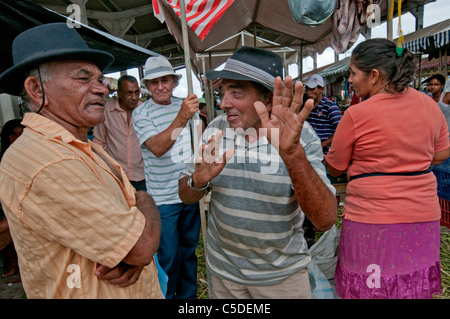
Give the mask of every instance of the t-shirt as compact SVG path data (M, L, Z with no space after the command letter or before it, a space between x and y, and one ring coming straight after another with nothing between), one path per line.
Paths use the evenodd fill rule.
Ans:
M435 153L447 149L449 145L447 123L436 102L422 92L410 88L403 94L378 94L347 109L338 126L329 152L326 156L326 161L337 170L346 171L349 177L360 174L378 172L389 173L425 171L429 168ZM374 176L361 178L350 181L347 187L343 213L346 218L355 222L384 224L432 221L440 219L441 212L437 195L437 183L433 172L416 176Z
M162 132L173 122L179 111L183 100L178 98L172 97L172 104L168 105L162 105L155 103L151 98L136 108L133 112L133 123L143 154L147 190L152 196L157 205L168 204L181 203L178 193L178 181L179 175L184 169L192 154L191 143L190 127L188 122L181 132L173 146L166 153L159 157L153 154L144 144L149 138Z
M208 126L202 137L203 143L207 143L209 136L219 130L224 131L219 154L234 147L235 153L220 174L210 182L211 194L206 245L206 257L208 270L216 276L246 285L269 285L278 283L284 280L290 275L306 267L311 260L303 233L304 214L298 204L287 168L276 150L264 136L252 144L246 141L243 134L238 134L239 130L230 130L225 114L215 118ZM320 141L311 126L305 121L301 137L301 142L308 160L319 176L330 189L335 192L328 179L322 162L323 156ZM191 162L183 175L191 175L194 168Z

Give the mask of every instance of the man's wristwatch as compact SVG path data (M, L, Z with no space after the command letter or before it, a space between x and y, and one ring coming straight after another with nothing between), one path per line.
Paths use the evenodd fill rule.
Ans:
M189 176L189 178L187 182L188 187L192 190L199 191L204 191L209 188L210 182L208 182L204 187L200 188L194 187L193 185L192 176L193 175Z

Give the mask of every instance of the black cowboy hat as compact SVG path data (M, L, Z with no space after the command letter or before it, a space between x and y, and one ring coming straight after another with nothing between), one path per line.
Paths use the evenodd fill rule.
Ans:
M0 90L11 95L19 95L22 90L27 71L45 62L61 59L71 59L91 61L99 67L102 71L108 68L114 62L114 56L107 52L89 48L83 39L74 28L69 27L66 23L51 23L41 25L27 30L18 35L14 40L12 45L13 59L14 65L5 71L0 76Z
M206 72L206 79L211 80L219 78L224 79L238 80L253 81L261 84L271 91L273 92L274 79L278 76L283 77L283 63L281 57L277 54L271 51L259 48L244 46L242 46L228 59L223 70L218 71L210 70Z

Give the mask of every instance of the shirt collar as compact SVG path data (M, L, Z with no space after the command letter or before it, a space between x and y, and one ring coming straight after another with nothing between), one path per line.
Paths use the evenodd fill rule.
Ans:
M48 137L56 139L69 144L73 145L79 149L83 150L86 154L91 154L91 150L89 144L78 139L66 129L59 124L41 115L34 113L25 113L22 123L23 125L32 130Z
M118 183L125 188L124 194L130 207L135 206L134 188L128 181L124 172L120 165L111 158L109 156L103 149L101 145L95 143L90 141L84 142L80 140L59 124L41 115L34 113L26 113L22 122L23 125L32 130L49 138L62 141L62 142L67 143L80 150L86 154L95 161L97 162L94 155L94 151L105 163L109 168L109 170L107 168L100 164L107 171L110 171L118 181Z
M115 103L113 108L111 108L110 112L111 110L111 112L115 110L124 112L124 110L120 107L118 97L116 100L115 98Z

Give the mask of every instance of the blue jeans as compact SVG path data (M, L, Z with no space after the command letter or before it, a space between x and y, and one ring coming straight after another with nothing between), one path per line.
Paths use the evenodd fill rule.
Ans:
M188 205L181 203L175 204L167 204L158 206L161 218L161 233L160 244L158 250L158 259L161 266L168 276L167 292L166 299L195 299L197 291L197 257L195 253L199 241L200 227L200 220L199 207L198 203Z

